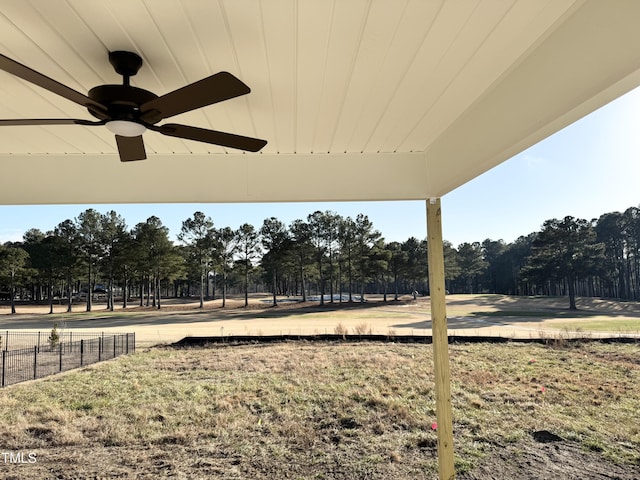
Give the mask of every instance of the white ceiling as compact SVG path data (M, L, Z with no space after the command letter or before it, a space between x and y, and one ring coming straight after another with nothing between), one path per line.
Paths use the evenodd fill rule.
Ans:
M83 93L100 84L121 82L106 58L109 50L129 50L139 53L146 63L131 83L160 95L222 70L233 73L253 89L250 94L175 117L169 121L263 138L270 142L260 153L250 154L146 132L147 161L120 163L113 136L103 126L0 127L0 204L166 202L207 202L422 199L444 194L640 84L640 2L633 0L218 0L3 0L0 10L0 52ZM82 107L0 71L0 118L92 118Z

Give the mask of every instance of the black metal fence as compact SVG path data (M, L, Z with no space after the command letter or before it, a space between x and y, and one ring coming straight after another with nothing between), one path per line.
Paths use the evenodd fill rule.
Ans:
M54 374L135 352L135 333L122 333L112 334L100 333L92 334L72 332L64 332L65 336L53 340L43 332L4 332L3 344L7 345L5 339L12 339L16 344L32 339L32 346L8 350L3 347L1 362L1 387ZM63 341L62 338L74 338L76 335L81 338L71 341Z
M46 331L24 331L0 330L0 346L2 350L13 350L29 348L36 346L40 349L50 346L56 346L61 343L66 344L77 342L81 340L93 340L106 335L104 332L86 332L65 330L55 331L55 334L52 330Z

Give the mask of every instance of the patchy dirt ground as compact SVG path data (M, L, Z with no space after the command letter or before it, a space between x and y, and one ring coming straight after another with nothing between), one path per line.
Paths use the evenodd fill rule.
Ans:
M57 480L70 479L156 479L161 478L190 479L274 479L273 473L256 459L245 458L230 452L218 451L206 445L186 447L167 445L159 447L142 446L138 449L118 447L92 448L64 447L49 451L39 451L36 465L5 465L0 468L1 477L8 480L45 479ZM585 452L569 442L558 442L551 444L540 444L528 441L497 450L488 456L479 467L468 473L458 475L459 480L635 480L640 479L640 469L624 468L603 460L597 453ZM353 479L352 473L336 464L334 471L314 472L313 465L291 465L291 469L278 469L277 478L302 478ZM358 478L383 479L438 478L434 476L416 477L414 471L409 478L402 475L409 474L399 467L385 472L367 472Z
M415 471L409 472L402 467L401 459L391 459L385 470L361 472L361 476L354 477L351 469L343 468L337 461L332 471L314 471L313 464L302 465L298 464L273 471L271 462L262 463L259 458L250 458L237 453L217 449L214 444L186 445L165 445L143 446L133 449L129 447L59 447L54 449L38 450L36 464L0 465L0 476L7 480L41 479L45 480L152 479L167 478L191 480L203 479L307 479L316 478L341 480L362 479L387 479L391 480L422 479L436 479L437 475L416 476ZM564 440L540 442L533 439L504 447L497 447L472 471L456 476L461 480L640 480L640 467L620 466L608 461L596 452L584 451L575 444ZM425 456L434 457L435 451L424 451Z
M458 480L503 480L507 479L528 480L640 480L640 467L618 465L607 460L599 453L584 450L574 443L559 438L551 440L536 440L534 434L530 440L493 449L483 460L480 465L476 467L470 472L458 476Z
M189 349L157 348L57 377L7 388L0 398L0 436L4 450L22 454L23 463L0 462L0 479L225 479L250 480L293 479L366 479L377 480L436 479L436 434L433 430L434 408L430 345L289 342L276 345L246 345ZM639 410L637 346L590 343L578 346L556 347L522 344L458 343L451 346L453 374L454 436L460 479L640 480L639 428L632 413ZM29 464L29 453L35 453L37 462ZM548 385L543 393L538 385Z

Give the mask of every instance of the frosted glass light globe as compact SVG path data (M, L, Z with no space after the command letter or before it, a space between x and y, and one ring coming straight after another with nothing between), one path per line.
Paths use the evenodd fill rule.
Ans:
M129 121L121 120L114 120L106 123L105 125L108 130L117 135L128 137L136 137L141 135L146 131L146 127L138 123Z

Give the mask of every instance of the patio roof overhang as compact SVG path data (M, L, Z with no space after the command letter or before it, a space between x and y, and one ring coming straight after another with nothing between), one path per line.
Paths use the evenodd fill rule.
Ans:
M100 126L0 127L1 204L176 202L245 202L420 199L440 197L640 84L640 2L633 0L550 0L459 1L249 2L189 2L125 0L105 2L61 1L5 3L0 20L0 52L84 93L97 84L120 82L107 60L107 50L131 50L140 53L146 63L131 83L161 94L221 70L235 74L252 88L251 94L175 117L171 121L264 138L270 142L260 153L250 154L146 132L147 161L119 163L113 135ZM82 107L0 71L0 118L91 118Z

